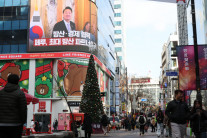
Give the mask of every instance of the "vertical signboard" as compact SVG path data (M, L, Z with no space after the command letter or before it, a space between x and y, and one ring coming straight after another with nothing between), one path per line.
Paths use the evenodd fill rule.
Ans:
M92 51L95 55L97 52L97 10L96 3L89 0L30 0L30 12L29 35L29 49L28 47L29 52L37 52L56 51L54 52L61 51L75 51L86 52L91 53Z
M206 90L207 88L207 47L206 45L204 46L198 46L198 51L199 55L198 53L199 67L200 83L200 85L201 90Z
M179 68L179 86L181 90L195 90L196 88L196 78L195 67L194 50L194 46L179 46L176 48L177 52Z

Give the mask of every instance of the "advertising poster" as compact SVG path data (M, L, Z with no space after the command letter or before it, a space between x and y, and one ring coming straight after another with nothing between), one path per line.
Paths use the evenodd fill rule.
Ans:
M57 71L57 82L60 84L58 84L67 96L82 96L83 86L84 86L87 72L88 64L88 60L80 59L65 59L61 60L58 60ZM58 96L62 96L62 94L58 88L57 95Z
M195 66L194 51L194 47L192 46L179 46L176 48L177 52L179 68L179 86L181 90L195 90L196 88L196 79Z
M40 98L49 98L51 97L53 85L52 86L53 80L53 63L51 59L39 59L37 60L36 61L36 66L35 81L36 79L35 86L35 97Z
M95 1L87 0L30 0L30 12L29 35L29 52L44 52L70 51L86 52L95 54L96 56L97 50L97 9Z
M207 46L205 45L201 46L198 46L198 51L199 55L198 53L199 67L200 82L200 86L201 90L206 90L207 88Z
M19 84L20 88L21 89L25 89L22 91L28 92L29 78L29 60L2 60L0 63L0 87L5 87L5 86L7 83L7 79L8 75L13 74L17 74L20 78Z

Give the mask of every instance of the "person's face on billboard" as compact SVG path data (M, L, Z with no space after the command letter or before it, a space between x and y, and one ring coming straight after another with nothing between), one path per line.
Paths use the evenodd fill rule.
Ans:
M63 14L63 19L68 22L71 20L72 15L72 11L69 9L65 9L64 13Z
M86 26L86 30L84 31L89 32L90 32L90 24L89 22Z

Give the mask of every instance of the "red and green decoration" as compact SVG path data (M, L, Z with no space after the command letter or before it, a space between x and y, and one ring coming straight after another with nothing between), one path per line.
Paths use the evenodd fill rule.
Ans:
M63 91L64 89L65 95L66 96L82 96L82 92L84 84L85 84L86 76L88 65L88 60L82 59L63 59L57 61L57 82L59 83L58 86L60 86ZM57 96L63 96L59 89L57 91Z
M80 108L82 112L87 113L92 117L93 123L99 123L101 118L101 116L103 112L103 105L101 99L100 90L98 82L97 74L96 73L94 59L93 55L91 55L89 61L88 67L85 84L83 90L83 92L81 101Z
M52 89L53 85L52 86L53 78L53 63L51 59L40 59L36 60L36 67L35 80L36 78L35 87L35 97L40 98L50 98L52 93Z
M20 78L20 80L19 85L21 89L25 89L28 90L29 80L29 60L5 60L0 62L0 86L4 88L7 83L7 76L10 74L17 74Z

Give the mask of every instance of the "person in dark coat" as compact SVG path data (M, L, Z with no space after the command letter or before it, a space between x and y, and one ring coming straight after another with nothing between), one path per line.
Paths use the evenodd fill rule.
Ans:
M206 111L202 108L202 103L200 101L196 100L194 101L194 105L191 111L191 114L190 119L192 126L191 124L192 128L192 133L193 131L196 137L197 138L206 138L206 131L205 120L207 120L207 115Z
M163 135L164 130L163 123L164 119L164 115L161 109L159 108L156 119L157 121L157 132L158 138L162 133Z
M24 92L21 91L19 86L18 84L20 79L18 75L14 74L12 74L8 76L7 81L8 82L4 88L4 89L0 91L0 138L21 138L23 129L23 124L27 123L26 122L27 116L27 105L26 98Z
M87 113L85 113L84 116L84 120L83 124L85 129L85 138L90 138L91 137L92 129L92 120L91 116Z
M188 105L184 102L182 101L184 92L181 90L175 90L175 99L169 102L166 109L165 113L169 118L171 123L172 137L184 138L184 136L186 132L186 125L188 118L189 120L190 115L190 111Z
M129 120L127 116L124 121L125 127L126 132L127 131L129 127Z
M101 123L103 128L104 135L106 135L107 130L106 130L108 123L108 118L106 114L103 114L101 119Z
M131 122L131 126L133 130L135 129L135 125L136 123L134 118L132 116Z

